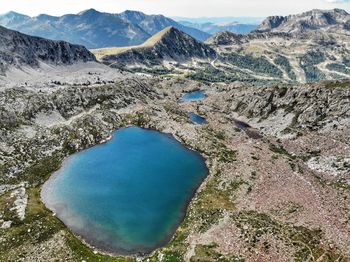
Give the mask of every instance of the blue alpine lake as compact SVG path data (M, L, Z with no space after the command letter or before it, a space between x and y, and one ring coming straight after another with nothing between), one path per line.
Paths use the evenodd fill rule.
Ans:
M90 245L102 251L123 255L136 254L146 254L165 244L170 240L183 218L189 203L195 192L208 174L208 170L204 159L197 153L186 148L170 135L151 130L133 127L116 130L111 140L105 143L73 155L64 162L62 168L53 175L42 187L41 196L46 206L51 210L77 235Z
M208 123L206 119L203 117L199 116L199 115L192 112L191 112L188 114L191 121L196 124L203 125Z
M191 101L197 101L205 99L206 97L205 91L201 90L199 90L197 91L191 92L184 94L180 100L180 102Z

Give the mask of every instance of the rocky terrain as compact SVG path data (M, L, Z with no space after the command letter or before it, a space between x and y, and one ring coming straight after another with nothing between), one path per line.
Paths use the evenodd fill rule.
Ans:
M53 41L37 37L29 36L0 26L0 73L4 74L5 71L11 67L19 67L23 66L38 67L40 63L45 63L53 65L69 65L75 63L81 62L96 61L94 55L88 51L85 47L76 45L61 41Z
M188 27L180 24L171 19L161 15L147 15L141 12L133 11L126 11L119 14L115 14L99 12L93 9L89 9L76 14L69 14L58 17L43 14L36 17L31 17L13 12L8 13L0 16L0 25L15 30L28 34L56 40L64 40L69 42L86 46L88 48L97 48L117 46L122 46L137 45L141 44L154 34L170 26L174 26L196 38L201 41L207 39L210 35L197 29Z
M215 51L209 47L199 42L190 36L174 27L169 27L156 34L141 45L122 48L106 48L93 50L93 52L99 60L108 65L125 66L138 66L143 65L148 66L159 65L172 62L175 63L185 63L194 59L200 59L209 61L217 56L216 55Z
M11 88L0 92L1 131L0 152L1 158L0 261L45 261L57 258L67 261L132 261L136 258L110 257L84 245L50 212L45 208L40 199L40 186L60 165L66 156L105 141L116 128L131 125L136 125L170 133L187 146L198 151L206 158L210 173L191 203L184 221L171 242L148 257L137 259L148 261L317 261L348 261L350 240L349 211L349 186L350 180L349 155L350 95L349 82L326 82L303 86L282 85L278 87L256 87L245 85L203 84L182 79L140 78L136 76L104 85L48 88L41 92L24 88ZM206 91L207 97L204 101L177 103L183 93L199 88ZM208 125L194 125L188 117L188 112L194 112L206 118Z

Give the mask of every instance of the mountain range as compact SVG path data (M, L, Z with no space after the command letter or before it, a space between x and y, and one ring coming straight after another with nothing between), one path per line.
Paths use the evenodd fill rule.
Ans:
M246 35L233 33L229 31L221 31L207 40L200 48L215 50L215 55L210 51L206 57L192 57L194 45L187 45L183 44L187 38L175 37L169 42L173 46L181 45L181 52L187 56L184 64L178 58L175 63L167 63L150 55L149 50L145 53L144 46L129 50L113 49L108 50L108 62L118 64L135 69L137 65L141 68L148 67L146 71L149 72L152 67L156 73L163 72L174 74L182 74L187 77L198 80L225 82L239 81L260 82L308 82L349 78L350 72L350 29L348 25L350 21L350 15L344 10L336 9L332 10L313 10L302 14L284 17L269 17L254 31ZM172 57L173 49L169 47L161 50L155 45L150 53L156 53L165 58Z
M31 17L14 12L10 12L0 16L0 25L23 33L55 40L64 40L76 44L84 45L88 48L98 48L114 46L122 46L137 45L141 44L154 34L169 26L173 26L187 33L200 41L206 40L211 35L197 29L182 25L169 18L162 15L147 15L141 12L133 11L128 11L118 14L114 14L99 12L93 9L89 9L77 14L69 14L58 17L43 14L35 17Z
M81 32L75 36L89 35L89 41L102 46L108 46L108 48L100 48L91 50L100 62L120 68L128 69L150 73L175 74L202 81L219 82L247 81L252 82L308 82L349 78L350 72L350 16L346 11L338 9L330 10L313 10L301 14L283 17L279 16L269 17L260 24L255 31L247 34L236 34L229 31L221 31L202 43L180 28L172 26L165 27L170 20L162 16L148 16L140 12L128 11L118 15L100 13L92 9L76 15L69 15L59 18L42 15L35 18L26 18L17 14L7 14L7 21L3 16L2 23L21 25L22 19L52 21L47 24L48 28L40 27L44 35L54 32L49 28L59 22L72 25L71 32ZM17 64L10 59L10 47L21 52L16 43L22 41L3 42L3 60L8 64ZM113 31L109 28L99 35L92 33L110 21L122 21L129 26ZM129 38L131 42L142 43L123 47L113 44L113 40ZM81 51L89 59L95 59L87 50L69 44L70 50ZM65 55L65 50L58 49L58 55ZM34 43L29 45L29 53L33 52ZM52 45L67 46L56 42L51 41ZM25 28L30 24L27 20L21 28ZM36 38L39 43L45 40ZM141 33L146 31L141 28L147 28L147 33ZM66 37L66 30L61 30ZM16 57L15 61L22 61ZM40 59L42 56L33 56Z
M266 18L264 17L254 17L244 16L238 17L240 16L224 17L196 17L198 18L186 17L176 16L171 18L178 22L183 21L184 21L196 24L201 24L210 23L214 24L223 23L229 23L236 22L241 24L245 24L258 25Z
M209 23L211 22L203 23L194 23L186 21L179 21L179 23L192 28L195 28L204 32L211 34L211 35L217 33L221 31L228 31L239 34L245 34L249 33L257 28L257 25L251 24L245 24L237 22L225 22Z

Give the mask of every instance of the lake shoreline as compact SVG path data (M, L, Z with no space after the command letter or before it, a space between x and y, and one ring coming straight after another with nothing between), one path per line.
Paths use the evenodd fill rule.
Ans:
M153 255L158 250L171 242L175 236L177 230L184 220L185 217L190 204L193 200L201 186L209 175L209 170L206 158L196 151L186 146L172 133L165 133L155 129L135 126L136 125L129 125L117 129L113 131L111 136L106 139L101 141L101 143L73 154L64 159L60 168L49 177L47 181L42 184L40 192L40 197L46 208L48 208L59 220L63 222L69 231L85 245L92 249L94 253L98 253L116 257L116 256L131 257L148 257ZM75 232L70 226L66 225L60 217L60 213L58 210L57 213L48 207L47 203L50 202L47 192L49 192L54 182L61 173L61 171L69 162L73 156L81 153L94 147L101 146L116 138L115 132L132 127L137 127L146 130L152 131L169 137L171 141L177 144L183 149L199 158L205 164L205 174L204 178L195 188L191 193L181 211L179 222L174 225L169 231L170 233L153 248L146 248L140 252L136 251L126 251L123 249L110 249L105 246L100 246L91 238Z

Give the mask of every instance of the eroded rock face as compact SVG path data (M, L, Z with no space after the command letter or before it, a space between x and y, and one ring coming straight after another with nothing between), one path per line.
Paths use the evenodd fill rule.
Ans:
M94 55L88 51L85 47L68 43L63 41L54 41L32 36L26 35L0 26L0 69L4 71L11 66L25 66L38 67L40 62L57 65L63 65L72 64L78 62L96 61Z
M286 128L295 128L298 130L304 129L315 130L326 128L333 124L333 128L340 129L344 127L346 123L349 123L350 115L349 111L350 95L350 89L347 88L343 89L326 88L322 85L309 88L285 86L285 87L271 87L259 88L258 92L255 87L244 87L232 93L232 105L230 109L249 118L255 118L262 122L276 116L283 121L289 123ZM292 113L292 118L289 117Z

